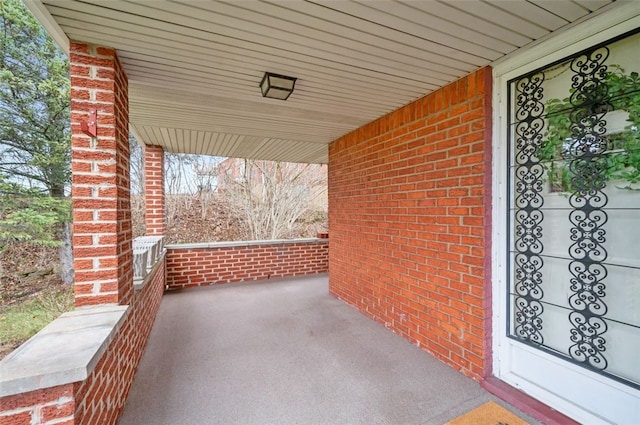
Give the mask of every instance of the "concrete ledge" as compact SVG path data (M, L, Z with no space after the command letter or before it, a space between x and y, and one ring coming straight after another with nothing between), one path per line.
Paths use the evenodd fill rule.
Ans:
M198 243L176 244L170 244L165 246L167 250L178 249L199 249L214 248L237 247L264 245L280 245L285 244L308 243L324 243L328 242L328 238L301 238L299 239L289 239L267 240L243 241L220 242Z
M70 312L64 313L0 362L0 397L3 397L85 380L93 370L126 318L130 306L106 305L82 307Z

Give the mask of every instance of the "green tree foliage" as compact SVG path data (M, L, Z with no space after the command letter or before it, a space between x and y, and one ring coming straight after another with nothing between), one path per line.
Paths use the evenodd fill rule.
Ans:
M0 253L9 243L26 242L49 246L60 245L63 281L69 283L73 280L69 241L70 201L63 196L71 178L70 167L70 96L69 65L64 53L46 33L20 0L0 0Z
M602 99L602 105L593 105L588 102L578 112L582 113L583 124L597 127L602 120L607 121L614 111L621 111L627 114L625 130L606 135L608 149L603 156L606 165L604 171L606 179L627 182L625 189L632 189L631 184L640 183L640 75L636 71L626 72L621 66L613 64L609 66L603 85L593 86L600 90L606 90L606 93L585 92L584 96L591 96L597 99ZM577 125L572 122L571 113L575 108L568 97L563 99L549 99L546 104L548 126L544 139L535 154L546 166L549 179L556 190L567 191L572 190L571 182L572 176L568 164L572 159L566 150L572 142ZM569 94L573 94L575 89L570 89ZM600 107L594 111L588 108Z
M69 122L70 96L69 67L67 57L19 0L0 0L0 49L2 54L0 72L0 173L31 187L44 188L51 197L64 197L64 190L70 181L70 133Z
M61 244L58 233L61 225L69 221L70 209L70 203L68 199L43 196L41 192L36 189L26 189L21 185L7 181L0 174L0 196L2 200L0 204L0 252L9 244L13 242L27 242L47 246L57 246Z

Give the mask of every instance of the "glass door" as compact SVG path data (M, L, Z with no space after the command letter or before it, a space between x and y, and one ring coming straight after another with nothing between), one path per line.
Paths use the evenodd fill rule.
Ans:
M626 421L640 413L640 224L640 53L640 34L636 32L622 36L508 81L508 175L507 260L506 329L511 348L510 364L519 376L571 403L590 409L605 422ZM609 415L605 413L621 401L633 404Z

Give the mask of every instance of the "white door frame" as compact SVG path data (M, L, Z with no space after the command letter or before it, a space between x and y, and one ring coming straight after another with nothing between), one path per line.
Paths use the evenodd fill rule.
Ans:
M640 2L634 1L627 3L615 3L604 11L538 43L534 46L508 56L493 64L493 112L492 191L493 195L492 216L492 289L493 373L496 377L578 421L591 424L624 423L628 417L640 418L640 391L602 376L592 373L581 367L507 338L507 314L506 295L508 286L507 273L507 178L507 81L588 48L640 27ZM549 380L556 378L557 393L552 392L539 386L532 381L541 375L548 375ZM570 397L586 386L598 383L598 392L579 397L579 403Z

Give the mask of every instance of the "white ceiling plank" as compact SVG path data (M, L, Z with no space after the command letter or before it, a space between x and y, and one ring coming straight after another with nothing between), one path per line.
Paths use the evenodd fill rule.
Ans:
M307 143L315 143L314 139L306 139L298 133L294 132L295 131L277 133L277 128L264 127L256 128L243 127L242 122L229 122L224 125L218 126L208 126L205 128L198 129L198 131L212 131L226 133L237 132L238 129L243 129L244 135L249 136L256 136L260 135L264 136L273 137L277 135L281 135L289 139ZM173 126L178 126L178 125L191 128L193 123L187 120L181 121L176 121L172 120L167 122L160 118L156 119L149 119L145 125L149 125L156 126L160 125ZM343 131L341 132L336 132L337 136L344 134L349 131Z
M285 144L291 144L289 141L281 139L277 139L265 137L261 138L256 138L253 144L244 145L249 149L250 149L252 154L254 154L265 146L271 143L274 147L278 148ZM277 147L273 142L278 141L281 144Z
M368 2L360 0L359 2L369 7L419 25L427 27L441 34L443 39L447 37L457 38L483 46L490 48L492 50L503 53L513 50L514 46L506 41L486 35L482 33L457 25L452 25L451 23L427 13L422 10L412 7L413 2L406 4L398 2Z
M159 55L167 57L186 58L197 60L208 58L205 63L210 63L217 58L219 51L212 48L212 44L194 38L175 36L175 40L171 39L163 39L167 32L157 29L147 29L145 34L136 32L141 30L142 26L115 21L112 25L124 31L128 38L117 35L112 32L102 33L98 30L84 29L94 23L100 25L110 21L106 18L92 18L92 22L86 22L82 21L84 14L78 12L66 12L71 15L76 13L81 17L68 20L62 16L60 20L68 23L66 30L80 40L106 43L120 50L136 49L131 51L153 55ZM388 75L381 76L372 71L353 67L337 63L331 63L330 65L337 70L328 74L352 80L354 74L358 74L358 81L372 82L381 86L395 89L408 88L428 90L436 87L438 85L417 83ZM272 60L274 56L264 52L249 52L243 48L244 55L238 55L237 50L233 55L237 57L245 57L249 53L255 56L257 61L263 61L267 58ZM301 64L300 58L288 58L281 62L284 67L293 64ZM317 69L320 62L313 60L308 66ZM93 7L89 5L83 5L84 8ZM215 44L216 48L220 48L221 44ZM323 67L323 72L327 72L327 67ZM277 52L282 55L287 52ZM260 68L266 69L266 65Z
M204 133L206 133L202 131L198 131L190 130L190 139L192 140L192 144L199 149L202 145L203 146L202 140L204 139Z
M152 145L156 145L160 143L163 139L162 134L156 129L152 127L143 126L144 130L144 131L149 140L142 140L145 142L150 141Z
M221 139L220 145L223 151L230 152L235 151L238 147L240 143L245 141L245 138L230 134L226 134Z
M549 31L535 23L527 20L516 15L500 9L494 6L490 3L477 1L467 1L465 2L451 2L450 5L458 8L462 11L466 12L495 25L500 25L508 22L513 31L526 37L532 40L546 35Z
M327 113L338 113L358 120L367 119L368 114L374 114L378 116L384 113L386 109L362 108L355 109L343 102L339 103L334 102L332 103L328 100L323 103L306 101L303 99L296 104L303 108L310 108L315 107L318 114ZM212 96L229 95L233 95L232 91L227 93L217 90L210 90L206 87L201 86L196 90L187 89L181 80L165 80L161 81L163 87L174 90L179 91L187 96L191 94L208 94ZM154 81L147 85L146 82L138 79L132 85L130 82L130 93L135 94L141 92L150 92L158 88L158 82ZM277 102L282 103L272 99L264 99L265 104L277 106ZM238 100L252 101L253 99L243 96L237 96ZM131 104L136 100L130 100ZM131 111L132 114L136 111Z
M291 66L280 64L282 68L281 71L273 67L260 65L254 67L254 69L277 71L276 73L295 76L302 80L317 81L318 83L330 85L337 87L354 87L358 89L367 90L377 89L375 91L381 93L408 94L415 95L438 87L433 85L423 85L422 87L410 86L409 82L398 83L382 78L369 75L354 73L347 70L339 70L334 73L330 73L326 72L307 75L305 72L288 72L296 66ZM206 68L206 61L200 61L196 58L183 55L174 55L174 56L159 54L152 52L156 56L145 55L144 61L153 63L157 61L161 63L170 63L172 62L178 66L182 63L190 63L194 62L198 64L203 63ZM123 58L132 57L136 61L136 56L141 54L125 51L121 53ZM261 71L258 75L262 75Z
M271 106L277 109L281 108L288 113L295 116L307 110L311 111L310 114L321 114L330 118L339 112L332 112L332 108L340 109L342 115L347 108L363 108L353 110L344 117L332 121L339 123L352 118L357 120L368 114L407 103L415 98L408 98L404 101L395 99L397 103L393 104L394 98L388 99L379 106L361 99L340 99L335 96L310 93L297 89L286 103L286 107L279 106L284 102L272 99L264 98L259 94L252 93L247 95L241 95L231 89L227 90L220 86L210 86L203 82L193 89L185 85L181 79L176 77L160 75L151 75L147 72L140 73L132 69L130 73L132 80L131 84L142 88L148 86L161 88L161 86L177 90L182 94L191 93L213 95L213 99L222 98L228 98L240 104L244 102L258 103L265 108ZM150 77L151 81L147 84L145 79ZM250 112L256 109L252 108L244 112Z
M185 144L180 141L181 137L181 127L175 127L173 128L169 128L169 133L171 137L171 140L172 144L178 148L181 146L185 146L183 145ZM189 151L188 149L187 152Z
M216 148L217 144L217 133L207 131L206 133L207 137L205 138L205 142L202 147L203 150L210 152L216 151L221 156L228 156L226 152L222 149Z
M166 121L173 123L172 126L179 126L180 121L186 124L184 128L189 128L186 123L198 123L202 118L211 117L215 122L220 123L216 128L221 128L225 126L231 126L244 127L248 130L260 131L262 128L266 131L274 131L285 125L286 129L282 131L292 134L297 134L297 137L303 137L304 141L313 142L318 142L317 135L322 134L332 134L341 133L349 129L349 127L319 127L302 123L287 122L286 120L276 121L262 121L255 119L249 124L243 121L241 117L230 116L226 117L222 116L225 120L214 120L220 116L208 114L186 114L173 117ZM146 122L156 121L162 119L162 115L171 109L159 110L155 113L144 114ZM201 128L195 127L199 130L205 130L207 126ZM255 131L247 134L251 134L256 135Z
M386 74L394 75L412 80L438 84L443 82L441 78L433 76L416 66L407 64L400 64L382 57L378 57L346 47L331 45L318 40L308 39L303 36L271 28L267 31L260 25L247 21L240 20L191 6L165 2L160 0L143 4L123 2L119 0L112 0L107 3L109 7L137 15L145 13L152 13L156 18L198 29L211 28L218 34L222 34L233 39L238 39L253 43L255 49L259 46L265 46L284 45L287 50L299 53L305 52L319 58L329 61L338 62ZM95 4L106 4L102 1L91 0L85 1Z
M180 145L186 145L184 138L184 135L183 128L176 128L175 131L175 139L177 144ZM193 149L188 149L191 150Z
M174 67L160 63L140 62L128 63L127 71L149 72L150 78L152 75L161 76L163 75L176 77L186 82L190 82L201 81L208 82L212 85L218 85L232 88L245 90L252 86L259 95L260 92L256 78L249 78L249 76L234 76L230 73L217 70L216 79L211 78L212 74L205 71Z
M235 88L239 89L244 88L231 78L222 78L212 81L209 75L203 71L179 70L166 65L158 64L154 67L148 65L130 64L127 68L130 75L134 75L136 72L149 78L155 79L163 77L172 77L181 80L187 80L204 84L209 84L213 87L218 86L221 88ZM298 84L294 93L304 93L321 97L324 95L328 95L330 99L349 101L355 101L355 104L361 103L364 104L385 106L389 103L379 103L379 95L376 93L355 91L347 92L338 88L334 89L330 87L315 86L312 84ZM248 84L249 91L248 95L254 95L257 99L261 96L258 84Z
M179 136L178 137L179 143L187 146L190 151L196 150L196 145L195 145L190 133L191 131L183 128L178 131Z
M253 86L256 86L257 88L257 83L256 83L252 85L252 89L253 91ZM375 90L372 90L372 93L375 93ZM257 79L256 80L257 82Z
M201 120L183 118L181 119L167 119L164 115L159 115L155 117L147 117L144 121L146 125L159 127L164 126L179 128L191 128L203 131L211 131L223 133L232 133L241 135L274 137L281 136L284 138L292 140L298 140L302 142L317 143L319 139L304 133L291 131L286 125L284 131L282 123L280 126L274 125L270 127L254 124L250 126L245 125L242 121L231 123L216 123L215 125L203 123ZM335 131L335 138L345 133L345 131ZM170 137L176 137L174 134Z
M442 74L444 79L463 75L475 66L460 67L460 61L451 61L449 65L445 65L433 60L438 58L433 53L418 49L413 46L399 43L372 35L366 35L349 27L337 25L308 16L300 23L293 17L287 16L287 9L279 8L275 13L269 5L253 0L245 0L241 2L229 3L218 2L214 3L198 3L199 7L210 12L225 15L225 22L229 16L242 21L247 21L268 27L270 34L275 27L284 34L302 34L315 43L320 42L313 47L328 48L332 50L336 47L344 47L357 52L363 52L368 56L367 60L391 60L402 65L416 66L432 72L436 75ZM175 0L187 5L193 4L183 0ZM290 40L298 40L289 36ZM309 42L300 39L300 42Z
M266 68L272 70L276 73L281 74L288 74L294 76L301 75L300 79L305 81L305 84L314 84L323 87L327 87L341 90L350 89L351 92L363 94L371 94L372 90L378 93L399 94L399 92L404 92L404 94L413 96L422 93L414 89L410 91L386 86L382 86L373 82L369 83L361 81L352 81L353 75L349 76L349 81L346 74L344 80L318 71L302 69L294 66L285 68L281 68L281 64L272 63L270 67ZM140 62L144 63L169 65L178 68L192 69L206 71L212 69L207 65L207 61L195 59L186 61L175 57L169 58L158 56L154 56L128 51L119 51L119 58L123 64ZM216 64L230 70L238 69L249 66L237 62L229 61L223 58L217 57ZM254 70L263 64L256 64L251 68Z
M469 62L462 60L463 56L452 58L443 54L442 46L429 41L382 26L341 14L334 20L329 20L325 17L320 18L298 10L308 10L309 3L287 1L267 3L255 0L238 2L226 2L235 6L249 8L262 16L268 15L282 22L281 26L293 22L299 22L304 24L305 32L311 27L318 30L323 38L328 34L337 38L336 42L341 43L346 39L353 39L365 45L385 49L385 52L394 54L398 52L405 55L415 57L434 64L444 65L443 72L450 68L462 71L469 71L477 66L478 57L464 56Z
M201 131L197 132L197 138L196 143L200 146L202 146L206 143L204 143L207 132L204 132Z
M130 127L130 132L137 141L141 144L143 143L149 145L154 145L155 139L147 132L147 128L142 126L137 126L131 122Z
M578 19L587 14L588 14L589 10L576 3L569 1L547 0L529 0L533 3L549 11L569 21L573 21Z
M156 110L161 109L154 104L150 104L145 102L136 101L131 103L132 106L130 114L134 119L141 119L151 114ZM319 123L332 127L336 126L343 127L349 127L348 125L335 123L333 125L330 120L326 120L320 115L318 115L317 119ZM174 111L174 115L186 115L184 107L179 110ZM361 117L359 124L361 125L367 123L367 117ZM349 113L349 109L342 108L345 114ZM243 115L238 114L245 117L249 116L249 112ZM378 111L379 116L383 111Z
M144 126L137 126L137 128L142 128L141 134L143 139L139 141L152 144L157 144L159 139L158 138L155 133L153 128L148 127Z
M524 36L518 32L516 28L511 27L507 25L499 25L489 22L470 13L465 13L462 1L460 3L461 7L457 8L452 5L458 4L454 2L447 2L447 3L429 0L415 1L401 0L406 4L423 11L426 13L444 20L454 27L461 27L469 29L491 37L500 39L511 43L515 48L523 46L531 42L532 39Z
M146 129L147 127L147 132L148 134L152 134L154 139L157 143L158 144L164 144L165 140L169 140L168 138L168 134L166 135L167 137L165 137L165 135L160 128L156 127L151 127L145 126Z
M158 43L158 35L163 31L157 30L161 31L148 39L153 41L153 44L148 44L143 48L138 48L137 51L142 52L159 53L163 51L167 51L172 55L179 57L194 57L199 58L212 56L216 58L216 52L211 50L197 51L191 56L187 55L194 50L192 45L185 49L184 43L176 43L176 50L166 49L166 43L162 43L162 38ZM111 41L110 45L122 50L122 45L129 47L134 45L126 43L136 43L140 45L139 37L145 37L145 34L131 34L134 36L128 39L108 34L101 34L95 30L91 31L80 28L69 27L81 40L92 41L99 39ZM389 82L389 78L385 79L376 78L376 81L380 84L392 86ZM291 59L291 63L300 63L299 59ZM351 73L357 73L358 69L351 68ZM263 54L264 57L274 58L272 55ZM162 50L156 50L159 45L165 48ZM316 66L320 63L311 63L310 66ZM405 87L410 87L408 82L405 82ZM149 51L149 47L157 47ZM117 27L122 25L114 24ZM130 28L137 28L135 25ZM344 67L345 70L350 68ZM178 52L182 52L181 56ZM256 52L251 53L256 55ZM431 87L437 87L432 85Z
M262 121L255 119L250 126L245 124L246 128L272 128L277 129L278 126L287 126L289 131L296 131L302 133L307 133L309 137L308 141L315 141L318 139L312 137L313 135L330 134L346 131L353 127L343 126L331 126L326 123L309 123L293 122L285 120L277 121ZM243 121L241 117L232 115L216 114L205 114L195 115L186 113L182 113L174 118L174 120L184 120L185 122L203 117L201 115L208 115L211 120L224 120L224 124L230 124L243 125ZM141 115L146 118L161 117L158 113L148 113ZM159 110L160 114L166 110Z
M534 4L520 0L516 1L512 0L491 0L492 4L503 10L508 12L512 15L526 17L530 22L534 22L548 31L554 31L569 23L569 21L546 10Z
M243 123L242 119L231 117L224 121L224 125L234 126L234 125L239 127L244 125L246 129L254 129L258 131L262 129L269 130L277 130L279 126L287 126L288 131L292 133L297 132L298 134L303 133L307 133L314 128L293 123L289 123L284 120L279 122L268 122L252 121L252 124L248 126ZM319 128L315 127L315 132L320 134L324 133L331 134L341 133L350 129L337 127L335 128ZM179 122L178 119L185 123L191 120L187 117L176 117L170 122ZM306 141L313 142L317 140L309 136L309 137ZM148 115L149 121L153 119L154 115ZM160 119L162 115L155 115L156 119Z
M171 151L174 152L180 152L180 148L177 143L176 131L172 128L167 128L161 127L161 131L164 135L165 130L167 132L166 136L162 139L169 143L168 146L169 146ZM185 152L190 152L186 150L185 150ZM157 125L153 127L158 127Z
M364 4L360 4L349 1L341 0L321 0L312 2L325 6L325 7L382 25L388 25L397 28L402 28L403 31L426 40L439 40L437 43L448 47L440 54L449 55L454 55L454 50L491 60L493 60L503 55L501 53L466 40L455 38L431 29L385 13L368 7Z
M364 114L377 113L385 110L393 106L397 107L403 105L402 101L395 105L383 105L376 108L372 105L365 102L360 102L345 100L336 101L335 97L326 95L324 96L309 94L308 96L303 96L299 92L295 92L287 102L293 108L298 107L303 109L316 107L316 114L325 113L333 115L336 108L348 113L347 117L351 117L357 120L362 118ZM175 89L183 88L183 93L187 93L182 79L157 75L152 77L151 87L157 87L161 82L163 86ZM189 90L193 93L210 93L216 96L233 96L233 92L214 87L213 88L200 84L197 90ZM142 73L138 74L135 70L131 70L131 75L136 78L135 84L144 86L144 82L143 78L149 78L149 73ZM282 101L262 98L260 96L260 101L266 105L272 105L277 108ZM256 97L254 94L250 96L236 96L237 101L255 101ZM298 102L294 96L302 99Z
M305 120L310 122L318 121L318 115L312 110L305 110L298 107L290 107L283 101L284 105L269 105L256 102L249 102L227 97L215 97L207 95L193 93L186 100L183 92L166 88L161 88L152 92L146 92L136 97L136 101L142 101L152 104L160 103L179 109L185 107L195 107L200 110L215 111L228 111L247 112L258 116L269 117L273 115L281 116L291 120ZM343 124L347 126L357 125L356 119L339 114L323 114L321 118L334 124Z
M458 1L410 0L395 1L297 0L223 0L204 2L177 0L29 0L66 38L115 48L129 81L130 130L144 142L163 146L168 151L302 162L327 163L329 142L512 52L609 4L609 0L572 0L558 1L492 0ZM265 71L298 77L295 92L286 102L261 97L258 86Z
M259 143L252 147L250 154L251 156L262 157L268 157L274 154L269 155L268 152L265 152L265 147L271 147L275 149L282 149L283 145L288 145L286 149L290 152L293 148L293 144L286 141L286 140L266 138ZM279 145L275 144L279 142Z
M213 133L209 132L204 132L205 136L203 140L202 149L206 151L214 152L214 150L212 150L212 145Z
M594 11L599 9L609 4L613 0L574 0L576 3L590 11Z
M391 87L388 80L385 82L379 79L375 80L362 76L357 76L356 81L353 81L354 75L351 75L348 79L346 74L344 78L332 79L330 75L318 78L311 76L305 78L303 74L294 73L289 75L303 75L298 83L299 84L303 82L306 84L312 82L324 87L335 88L339 90L357 93L376 93L378 96L387 94L396 96L401 95L412 97L423 95L431 91L429 88L407 90L408 85L404 85L396 84L396 87ZM143 55L126 51L124 52L119 52L123 63L128 64L133 64L139 62L150 63L172 64L178 68L182 68L183 62L179 62L179 57L174 56L173 61L164 57ZM197 69L207 68L206 66L192 65L200 68ZM187 58L188 61L193 61L198 59ZM282 71L277 73L285 74L289 72ZM278 71L271 68L265 68L274 71ZM132 61L127 60L132 57Z
M157 134L156 138L162 146L166 147L173 152L177 152L177 149L168 144L169 138L168 130L164 127L151 126L145 125L146 128L150 128L156 134Z

